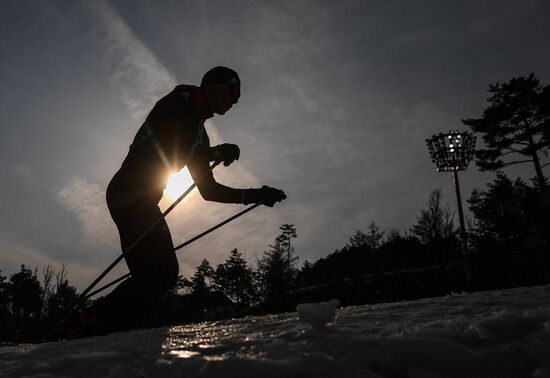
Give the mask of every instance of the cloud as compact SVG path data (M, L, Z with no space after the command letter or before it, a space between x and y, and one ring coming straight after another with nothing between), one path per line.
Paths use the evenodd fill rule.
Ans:
M104 63L112 78L113 85L120 93L124 102L130 108L134 120L142 121L152 106L161 96L174 87L176 83L175 79L147 48L136 37L128 25L108 2L100 1L84 2L100 22L97 24L99 36L98 41L100 45Z
M76 218L80 225L84 237L83 242L88 245L101 247L106 246L113 248L118 248L118 238L115 225L111 220L105 200L105 192L97 185L89 182L84 178L76 176L70 179L68 184L54 194L59 203L64 207Z

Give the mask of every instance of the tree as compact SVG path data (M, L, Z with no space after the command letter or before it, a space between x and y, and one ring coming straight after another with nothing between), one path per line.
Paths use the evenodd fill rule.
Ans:
M278 238L286 256L288 261L289 265L294 262L297 258L292 257L295 251L291 243L291 240L297 237L296 228L291 224L283 224L279 229L283 232L276 238Z
M397 229L390 229L386 238L386 239L385 243L389 243L394 242L398 240L400 240L404 238Z
M295 256L294 257L295 251L294 247L291 242L295 237L296 239L297 235L296 230L293 224L284 224L279 227L282 232L277 238L280 243L280 246L284 255L286 259L287 266L286 271L287 276L286 279L289 286L295 278L297 270L295 265L299 257Z
M6 277L2 276L0 270L0 323L2 324L6 324L6 320L8 316L9 312L9 300L7 288Z
M170 297L181 295L191 294L193 291L193 281L181 275L179 275L177 279L176 285L168 291L167 295Z
M528 77L515 77L507 83L490 85L488 91L492 95L488 99L489 107L485 109L481 118L463 119L464 124L471 127L473 131L482 134L487 148L476 151L476 163L483 171L488 170L494 171L511 165L525 163L533 163L539 188L545 188L547 184L542 168L550 163L541 164L540 156L541 152L547 158L550 145L550 86L541 84L532 72Z
M526 250L527 243L537 239L543 240L547 238L547 230L538 228L544 224L535 217L538 206L534 200L533 190L520 179L512 181L503 172L498 172L495 182L488 184L488 191L474 190L471 197L468 201L470 205L470 209L474 215L473 227L471 231L473 245L481 254L490 250L497 251L503 258L506 254L517 256Z
M449 238L455 234L454 222L453 219L454 217L450 210L448 205L445 207L442 206L442 193L441 189L435 189L430 193L428 203L428 210L421 210L421 215L417 219L417 224L412 227L411 231L413 235L419 238L422 243L426 244L432 241Z
M48 265L42 269L43 276L42 283L42 298L41 300L43 305L42 310L43 315L50 317L55 316L62 312L64 308L72 303L72 302L77 296L76 288L70 285L67 279L67 273L66 267L63 263L60 270L56 272Z
M75 287L69 284L69 282L66 277L68 273L65 265L62 265L61 270L54 273L48 265L44 270L44 292L48 294L44 297L47 310L49 316L56 316L71 304L72 304L78 295ZM53 276L55 279L55 283L52 287L51 283Z
M47 300L47 304L48 314L51 316L56 316L56 314L59 314L71 304L72 304L78 295L75 287L69 284L69 280L63 279L65 280L58 280L56 284L55 291L49 296Z
M53 294L54 289L52 285L52 281L54 277L55 273L51 267L52 266L48 265L43 268L43 283L42 300L43 304L49 303L48 300ZM51 312L51 310L46 305L46 312ZM64 271L64 264L62 267L62 271Z
M235 303L242 306L249 306L253 301L255 296L253 280L253 271L248 266L242 255L237 249L233 249L230 253L229 257L225 262L217 266L214 277L214 281L217 288Z
M21 270L11 275L9 280L4 287L8 303L8 311L6 318L2 324L2 338L13 341L24 341L37 332L39 328L43 306L43 290L38 279L36 270L32 271L24 265L21 265Z
M212 286L212 283L215 272L211 266L207 259L203 259L200 265L196 269L195 273L191 280L192 282L193 293L200 293L205 291L209 291Z
M355 248L360 248L365 247L368 243L367 238L368 240L367 235L363 232L359 230L358 230L351 236L350 236L349 240L344 247L350 249Z
M11 311L12 315L25 321L31 319L37 319L40 317L42 309L42 296L43 290L37 277L36 272L29 269L23 264L20 271L10 276L10 280L7 285L7 291L11 306Z
M541 203L540 198L542 193L536 188L530 186L520 179L512 180L503 173L499 171L495 180L487 186L486 190L474 190L469 201L470 209L474 216L470 233L470 240L472 248L475 253L472 255L473 269L480 286L486 289L522 285L541 284L548 281L548 245L550 245L550 210L548 204Z
M294 256L294 248L291 244L291 240L297 236L295 227L290 224L286 224L280 227L283 233L276 238L274 244L269 246L269 248L258 262L258 278L261 288L261 294L264 301L272 303L277 307L283 302L291 287L296 276L297 272L296 264L298 257Z
M384 231L380 231L380 228L373 220L369 225L366 239L369 250L373 252L377 250L380 246L385 233Z
M366 248L368 252L373 252L377 250L380 246L385 232L380 230L379 226L377 226L375 222L370 222L367 233L357 230L355 234L350 237L348 242L344 248L349 249L356 249Z
M10 340L13 329L11 324L8 292L7 288L6 277L2 276L0 270L0 325L0 341Z

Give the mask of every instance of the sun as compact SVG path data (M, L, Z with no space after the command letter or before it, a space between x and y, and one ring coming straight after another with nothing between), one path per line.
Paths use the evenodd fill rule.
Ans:
M166 188L164 190L164 197L172 201L176 199L186 190L194 183L191 177L187 168L182 168L179 172L175 172L170 175L168 181Z

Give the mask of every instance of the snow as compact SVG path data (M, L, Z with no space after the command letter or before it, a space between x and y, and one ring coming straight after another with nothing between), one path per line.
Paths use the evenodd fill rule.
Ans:
M323 329L327 326L333 323L336 315L336 310L340 304L339 299L333 299L327 302L315 303L305 303L297 305L297 310L298 318L316 329Z
M419 378L444 377L519 377L550 378L550 286L455 295L414 301L350 307L336 310L336 320L331 325L317 328L299 319L297 313L245 318L123 333L65 342L12 346L0 348L0 377L11 377L194 377L404 377ZM315 315L315 305L308 306L311 314Z

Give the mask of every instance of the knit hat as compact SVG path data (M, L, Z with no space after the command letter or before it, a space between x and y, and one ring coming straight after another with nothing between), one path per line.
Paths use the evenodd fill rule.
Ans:
M203 76L200 87L203 88L210 84L227 84L234 85L240 87L240 79L237 73L233 70L229 68L221 66L218 66L211 69Z

